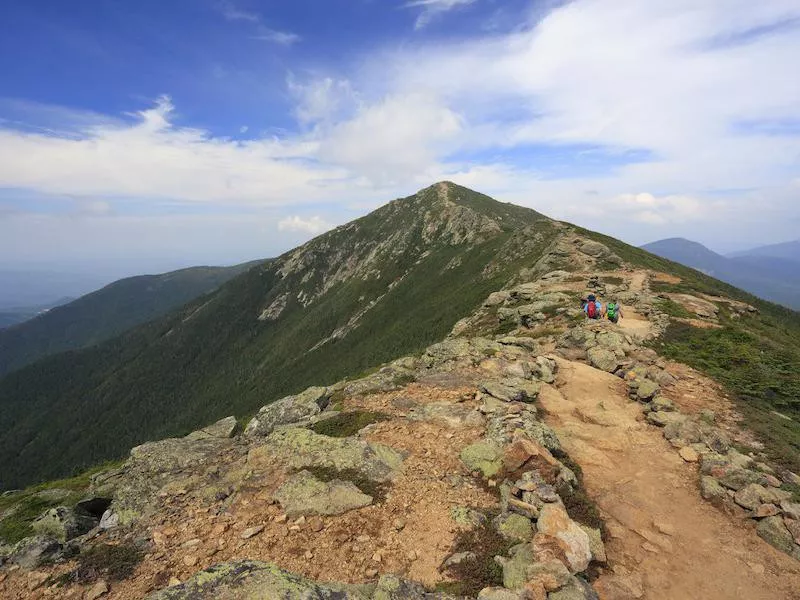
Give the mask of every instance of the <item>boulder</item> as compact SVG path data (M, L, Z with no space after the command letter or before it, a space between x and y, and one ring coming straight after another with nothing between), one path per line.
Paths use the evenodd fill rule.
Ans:
M663 412L673 412L677 410L673 402L667 398L663 396L656 396L650 403L652 411Z
M501 447L496 443L489 440L480 440L464 448L460 454L460 458L469 471L480 471L484 477L489 478L493 477L499 473L502 468L503 464L502 458L503 454Z
M560 468L562 465L545 447L533 440L520 437L513 442L503 451L502 460L503 465L507 471L512 472L524 469L528 470L532 467L538 467L547 466Z
M780 507L781 509L787 517L800 521L800 503L789 502L788 500L780 501Z
M506 539L523 542L530 541L533 536L533 530L530 519L517 513L502 513L493 520L493 524L496 530Z
M696 450L689 446L686 446L679 449L679 454L683 460L690 463L694 463L698 462L699 458L699 454Z
M719 453L723 453L728 452L731 447L731 441L727 434L716 428L712 428L704 434L703 440L712 451Z
M734 467L728 469L718 478L720 483L727 488L738 491L750 484L755 483L759 483L763 481L763 476L756 472L747 469Z
M784 524L792 536L796 544L800 545L800 521L786 517L784 517Z
M619 367L620 362L615 353L607 349L596 346L589 349L587 353L590 364L596 368L608 372L613 372Z
M502 566L503 574L503 584L505 588L513 590L519 590L524 586L528 579L527 570L534 562L535 558L530 544L520 544L511 548L509 558L499 556L494 559Z
M338 471L355 470L366 478L375 481L387 481L393 478L396 471L402 465L403 455L389 447L352 438L334 438L318 434L305 428L281 428L265 438L262 444L250 449L247 460L249 465L256 466L263 463L270 464L277 460L290 469L298 470L320 467L332 468Z
M197 573L185 582L153 593L147 596L147 600L210 600L221 598L228 600L248 600L256 598L283 600L298 598L306 600L371 600L375 591L375 585L350 585L331 583L321 584L281 569L272 564L248 560L239 560L234 562L218 564Z
M563 506L552 503L543 506L537 523L538 531L557 540L568 561L571 573L583 572L588 566L592 557L590 540L588 535L578 524L571 520Z
M326 407L330 396L326 387L311 387L297 395L285 397L261 408L256 415L248 424L244 432L246 436L255 437L263 437L270 434L277 426L291 424L300 423L320 413L322 409Z
M237 420L233 415L220 420L213 424L197 431L193 432L186 437L191 440L197 439L212 438L226 439L234 436L237 430L238 426Z
M687 417L677 412L654 411L647 414L646 421L651 424L661 427L665 427L671 423L682 423Z
M181 438L172 438L143 444L132 449L129 460L120 468L99 474L92 480L91 493L96 497L115 498L109 510L118 517L117 523L124 526L155 510L154 497L165 485L173 484L185 477L187 473L205 470L223 450L231 448L233 444L232 439L208 436L193 436Z
M40 535L52 537L63 543L88 532L98 524L97 520L87 513L63 506L59 506L47 510L31 524L34 532Z
M780 509L773 504L766 503L768 504L762 504L755 509L751 514L752 517L756 519L775 516L780 514Z
M638 381L638 386L636 389L636 395L638 400L646 402L654 398L660 389L659 384L650 379L645 378ZM661 409L653 407L653 410L659 410Z
M555 374L557 371L558 366L555 360L540 355L532 366L532 376L545 383L553 383L555 380Z
M599 563L607 563L607 557L601 533L599 529L593 528L583 524L578 524L587 534L589 538L592 557L592 560Z
M578 577L572 577L566 585L557 591L548 594L548 600L598 600L598 596L589 583Z
M381 575L371 600L424 600L429 597L426 592L425 588L419 583L407 580L393 574Z
M546 591L551 592L559 589L566 585L570 582L571 578L569 571L561 561L557 560L549 560L541 562L535 562L526 568L527 583L536 586L540 586Z
M529 381L519 378L510 378L503 381L488 381L481 384L480 389L487 394L495 398L504 402L532 402L538 397L541 385L539 382Z
M708 475L701 476L700 482L701 494L704 499L712 501L723 501L727 499L728 495L724 487L713 477Z
M768 543L777 549L800 560L800 549L794 542L793 536L786 526L782 518L778 516L773 516L762 519L758 524L756 530L758 535Z
M372 504L373 498L365 494L352 482L335 479L331 481L322 482L307 471L301 471L291 477L275 491L273 496L281 505L286 513L291 517L302 515L336 515Z
M735 502L739 505L749 510L754 510L762 504L762 497L766 489L762 486L755 483L751 483L738 490L734 497Z
M467 427L479 427L485 424L485 419L481 413L464 404L455 404L448 402L432 402L419 405L410 409L407 414L407 418L411 420L438 421L443 423L452 428ZM492 399L486 396L484 401Z
M588 240L581 244L578 248L579 251L589 256L596 258L607 256L611 253L607 246L599 242Z
M465 506L456 506L451 508L450 515L454 522L463 527L476 528L482 526L487 522L487 518L483 513Z
M42 535L37 535L25 538L16 544L12 549L8 557L9 562L13 563L26 570L30 570L35 569L59 556L63 547L61 543L53 537Z

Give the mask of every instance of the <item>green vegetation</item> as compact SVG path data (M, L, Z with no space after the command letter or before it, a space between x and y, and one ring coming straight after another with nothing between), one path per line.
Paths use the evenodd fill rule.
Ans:
M327 482L334 480L350 481L364 493L372 497L375 504L383 503L391 486L389 482L377 482L367 478L359 471L352 469L339 470L331 467L316 466L303 469L309 472L320 481Z
M691 319L697 316L690 312L681 305L669 299L660 299L655 302L656 308L663 313L673 317Z
M145 275L119 280L103 288L11 328L0 330L0 375L16 370L46 356L93 345L113 337L140 324L153 320L182 305L213 290L257 263L248 263L232 267L195 267L158 275Z
M12 544L34 533L31 527L33 521L45 511L56 506L73 506L85 496L90 484L91 476L101 471L115 467L119 463L108 463L92 469L72 478L53 481L30 487L24 490L0 496L0 543Z
M569 516L575 521L593 528L600 530L602 536L606 537L606 527L595 502L588 495L584 486L582 469L567 453L562 450L553 452L553 455L557 458L575 474L578 484L574 489L567 485L561 486L557 491L562 500Z
M0 461L6 466L0 486L6 489L65 475L104 460L122 457L134 446L148 440L181 435L226 416L253 414L260 406L313 384L323 385L416 351L442 339L459 319L470 313L493 291L503 286L520 268L535 265L558 233L553 224L531 210L495 202L487 197L453 185L450 201L480 208L482 217L493 220L501 227L474 239L474 221L468 213L437 202L435 189L391 203L358 220L320 236L302 248L243 273L215 291L166 316L93 347L45 359L0 378ZM258 320L264 310L282 298L286 307L275 320ZM344 329L347 335L332 335Z
M437 585L437 589L457 596L474 597L485 587L492 586L503 586L503 569L493 558L499 555L506 555L511 547L518 543L500 536L491 523L491 515L487 515L487 521L477 528L459 532L454 544L453 552L471 552L475 554L475 558L469 558L449 568L447 573L456 580Z
M124 545L98 544L79 554L76 559L77 565L74 569L58 578L56 582L62 585L73 583L84 585L93 583L99 579L113 582L120 581L130 578L143 558L143 553L138 549L132 546Z
M350 412L345 412L335 416L318 422L311 427L313 431L319 434L334 437L348 437L356 434L365 427L371 424L389 419L390 417L384 413L367 411L354 411Z
M683 362L708 374L725 386L746 418L747 427L759 435L766 444L772 459L795 471L800 471L800 349L798 342L800 327L783 328L766 316L759 318L723 319L723 328L702 329L678 322L671 323L662 339L657 344L656 349L667 357Z

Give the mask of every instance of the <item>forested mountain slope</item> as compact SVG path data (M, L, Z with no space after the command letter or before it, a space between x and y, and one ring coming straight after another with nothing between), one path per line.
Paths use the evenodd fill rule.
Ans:
M68 303L54 308L27 321L0 331L0 376L29 364L43 357L93 345L116 336L131 328L154 319L216 288L256 263L247 263L230 267L194 267L156 275L145 275L122 279Z
M390 203L364 217L325 234L303 246L246 273L174 313L97 346L40 361L0 379L0 459L5 465L0 486L7 488L65 474L105 459L120 456L139 442L186 431L230 413L245 415L271 400L304 387L310 381L334 381L422 347L444 336L453 324L524 267L533 269L557 240L562 226L531 210L501 203L453 184L438 184L407 198Z

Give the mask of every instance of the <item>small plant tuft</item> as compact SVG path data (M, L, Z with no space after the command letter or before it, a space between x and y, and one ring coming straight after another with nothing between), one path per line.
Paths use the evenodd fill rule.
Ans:
M343 413L315 423L311 428L315 433L332 437L340 438L353 436L366 426L382 421L388 420L390 416L384 413L369 411L352 411Z

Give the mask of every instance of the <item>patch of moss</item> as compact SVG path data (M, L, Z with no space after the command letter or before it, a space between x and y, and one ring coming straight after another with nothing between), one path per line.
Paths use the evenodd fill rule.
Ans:
M347 469L341 470L330 467L325 467L316 466L303 469L309 472L320 481L327 482L337 479L339 480L352 482L362 492L372 497L375 504L383 503L391 486L386 482L376 482L367 478L359 471L352 469Z
M599 530L604 540L606 536L605 523L600 515L597 505L586 493L583 481L583 473L581 468L564 450L557 450L552 453L558 459L574 473L578 481L578 485L573 489L565 484L556 490L563 500L564 506L570 518L577 522Z
M111 581L120 581L130 578L143 558L143 553L137 548L127 545L98 544L76 556L77 566L71 571L59 577L55 582L62 585L72 583L84 585L92 583L100 579Z
M656 308L661 312L670 316L680 318L685 318L689 319L697 316L690 312L681 305L669 299L659 299L654 303Z
M342 413L333 417L315 423L311 428L314 432L326 436L339 438L352 436L368 425L390 419L389 415L380 412L364 411L352 411Z
M476 597L482 588L490 586L502 586L503 578L503 571L501 566L494 560L494 556L506 554L517 542L505 538L498 533L491 524L491 515L487 515L487 522L477 528L464 531L458 534L454 543L453 552L472 552L475 556L449 568L448 573L455 580L441 583L436 589L458 596Z
M0 519L0 543L13 544L28 536L33 535L32 522L45 511L56 506L72 506L80 500L89 488L91 477L98 472L119 466L120 462L115 462L99 465L72 478L56 480L36 485L12 494L0 497L0 514L7 513L7 517ZM65 490L65 495L49 496L45 493L49 490Z
M401 373L394 376L392 380L393 385L400 387L416 381L416 376L412 373Z
M603 283L608 284L616 285L620 285L624 283L624 279L620 277L612 276L603 276L602 279Z

